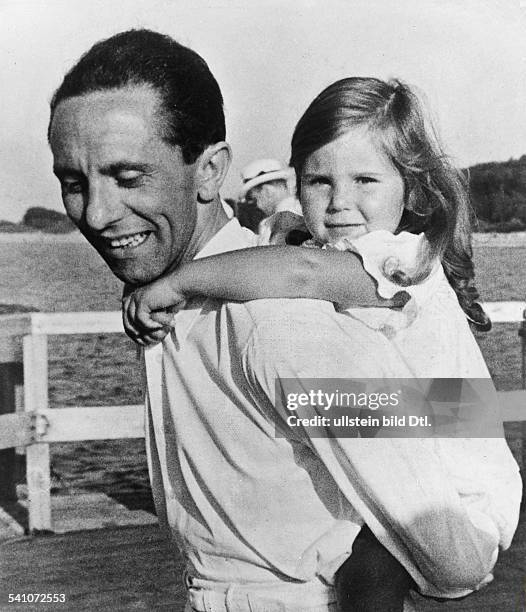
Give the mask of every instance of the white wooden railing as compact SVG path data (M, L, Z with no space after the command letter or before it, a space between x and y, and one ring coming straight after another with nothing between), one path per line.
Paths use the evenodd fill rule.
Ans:
M26 454L26 474L28 498L28 521L30 532L52 530L50 494L50 460L49 451L51 443L105 439L138 438L144 437L143 405L87 407L72 407L57 409L48 409L48 362L47 339L48 335L107 333L123 333L120 312L72 312L67 313L36 313L0 316L0 362L4 367L3 386L13 386L13 393L6 393L14 399L14 406L0 406L0 413L11 412L0 416L0 449L24 446ZM10 488L12 497L14 484L0 481L0 490ZM3 457L4 461L9 462L9 458Z
M33 313L0 316L0 468L0 499L13 497L14 483L11 469L14 464L14 447L25 447L28 500L28 520L30 533L52 530L50 487L50 444L61 442L144 437L143 405L88 407L72 407L57 409L48 409L48 362L47 335L123 333L120 312L72 312L67 313ZM495 302L483 304L494 323L521 322L522 383L526 389L526 302ZM498 393L505 421L526 421L526 390Z

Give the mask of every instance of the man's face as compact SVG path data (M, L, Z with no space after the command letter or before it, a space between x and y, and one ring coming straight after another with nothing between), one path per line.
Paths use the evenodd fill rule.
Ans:
M62 198L68 215L104 259L115 275L124 282L140 284L149 282L193 255L189 250L196 224L196 203L197 197L196 164L185 165L180 147L167 144L160 136L162 119L157 93L145 86L131 86L126 88L96 92L64 100L56 108L51 127L50 140L54 161L54 171L61 184Z

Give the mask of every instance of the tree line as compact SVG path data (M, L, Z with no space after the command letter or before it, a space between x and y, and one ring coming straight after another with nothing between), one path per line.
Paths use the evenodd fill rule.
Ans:
M0 220L0 232L7 232L12 233L42 231L40 232L60 234L68 233L76 229L73 223L64 213L38 206L39 207L32 207L28 209L19 223L15 223L4 220Z
M473 208L477 219L478 231L511 231L526 230L526 155L516 160L511 159L505 162L492 162L475 165L465 170L469 181Z

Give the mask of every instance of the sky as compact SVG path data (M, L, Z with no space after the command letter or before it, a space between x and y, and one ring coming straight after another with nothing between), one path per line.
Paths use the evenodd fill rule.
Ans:
M459 166L516 158L526 153L526 0L191 0L0 0L0 117L0 219L19 221L28 207L41 206L62 211L58 183L51 173L52 161L46 140L49 99L67 70L94 42L131 27L146 27L166 33L200 53L208 63L224 94L228 139L235 153L233 162L222 195L234 197L239 189L241 167L258 157L274 157L283 162L288 160L290 138L295 124L311 100L329 83L346 76L398 77L416 87L424 98L447 150Z

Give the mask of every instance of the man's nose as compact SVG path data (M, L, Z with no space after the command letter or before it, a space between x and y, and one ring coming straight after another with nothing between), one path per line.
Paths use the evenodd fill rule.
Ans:
M85 204L85 223L93 230L101 231L119 220L122 216L122 206L117 193L106 186L98 184L90 186L87 196L87 200Z

